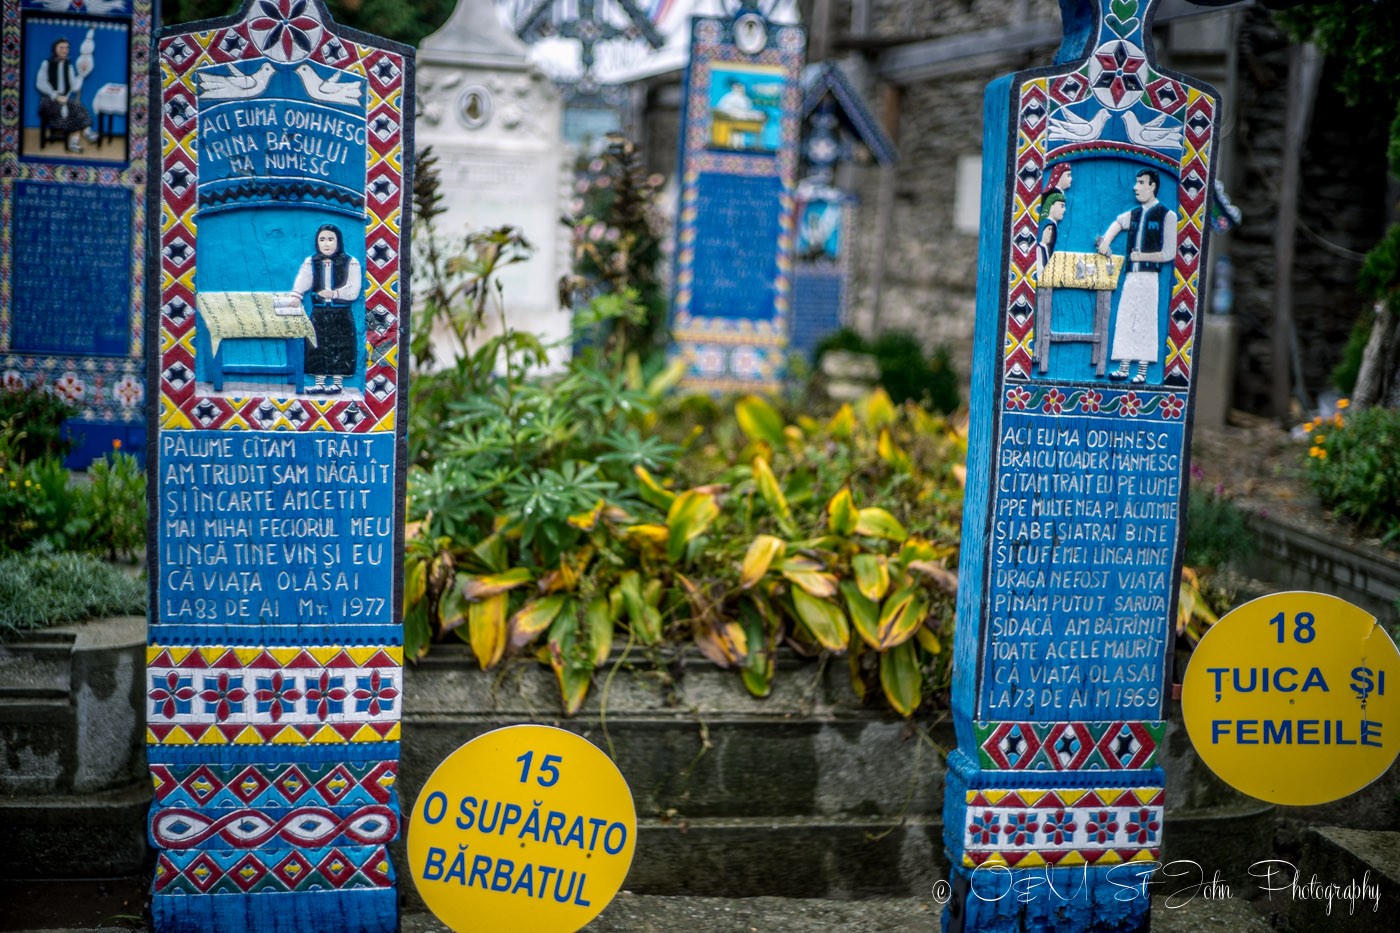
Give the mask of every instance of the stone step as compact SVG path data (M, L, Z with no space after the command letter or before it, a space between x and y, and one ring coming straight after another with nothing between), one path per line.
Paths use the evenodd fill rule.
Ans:
M1372 831L1326 826L1309 828L1303 832L1297 868L1287 863L1278 865L1279 879L1269 881L1270 886L1288 885L1286 889L1271 895L1287 902L1286 918L1296 931L1323 930L1345 933L1389 933L1397 928L1396 904L1400 902L1400 831Z
M52 795L12 797L0 795L0 878L111 877L139 873L147 855L146 818L153 792L149 780L116 789L70 796Z
M57 698L68 698L71 689L72 661L75 636L72 632L61 631L56 633L42 633L0 645L0 701Z

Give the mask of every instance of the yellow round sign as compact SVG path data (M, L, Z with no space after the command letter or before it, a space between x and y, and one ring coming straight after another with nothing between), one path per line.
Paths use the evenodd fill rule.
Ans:
M1259 598L1231 611L1208 630L1193 653L1183 684L1182 705L1186 728L1198 755L1220 777L1235 788L1268 802L1291 805L1313 805L1337 800L1359 790L1387 771L1400 749L1400 651L1374 617L1340 598L1313 592L1286 592Z
M408 839L408 865L424 902L442 922L455 931L513 930L523 933L573 933L595 918L618 892L630 867L635 847L636 817L629 787L613 762L595 745L569 731L541 725L518 725L490 732L464 744L439 765L422 789L411 812Z

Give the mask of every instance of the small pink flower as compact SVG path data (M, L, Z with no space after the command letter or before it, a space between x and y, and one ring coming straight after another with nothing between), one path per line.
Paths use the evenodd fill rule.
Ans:
M1142 406L1142 399L1133 391L1129 391L1120 399L1120 413L1126 416L1134 417L1138 415Z
M1008 391L1006 400L1009 408L1016 410L1024 411L1032 396L1030 392L1022 388L1018 387Z
M1161 404L1163 416L1169 419L1173 419L1181 417L1184 409L1184 401L1173 393L1164 397Z
M1079 401L1079 406L1081 411L1087 413L1096 413L1100 411L1103 396L1101 392L1091 389L1085 391Z
M86 389L85 385L76 372L70 371L63 374L54 384L54 391L65 400L72 402L81 402L85 396Z
M1062 413L1066 396L1063 392L1056 388L1052 388L1046 395L1042 403L1042 409L1045 413L1052 414L1058 414Z

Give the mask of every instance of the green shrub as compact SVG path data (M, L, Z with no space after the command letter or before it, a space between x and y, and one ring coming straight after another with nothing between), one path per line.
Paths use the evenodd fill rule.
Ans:
M41 552L0 557L0 639L21 632L63 623L111 615L143 615L146 610L146 583L120 569L88 554Z
M0 389L0 443L8 457L21 463L47 456L62 459L69 451L73 443L62 436L61 429L64 422L78 413L78 409L46 387L28 385L20 387Z
M832 350L869 354L875 358L880 373L879 382L895 404L912 400L934 411L949 413L956 411L961 403L958 378L946 348L938 347L931 358L925 356L920 342L913 334L903 331L886 332L871 342L849 328L843 328L823 338L817 345L813 355L819 364L822 356Z
M1364 533L1377 534L1388 544L1400 543L1400 411L1386 408L1369 408L1364 410L1311 421L1306 426L1312 434L1308 474L1310 482L1324 504L1333 509L1338 516L1352 522Z
M90 527L85 549L105 552L109 560L133 556L144 547L147 521L146 475L138 460L132 455L116 452L93 463L88 470L89 483L84 493L84 510Z
M1373 327L1373 319L1367 314L1354 325L1342 352L1341 358L1331 373L1331 382L1344 395L1349 396L1354 392L1362 361L1365 348L1369 340Z
M1240 509L1227 497L1219 486L1212 490L1204 490L1193 486L1189 492L1186 522L1184 564L1190 568L1219 570L1232 563L1247 559L1254 550L1255 540Z

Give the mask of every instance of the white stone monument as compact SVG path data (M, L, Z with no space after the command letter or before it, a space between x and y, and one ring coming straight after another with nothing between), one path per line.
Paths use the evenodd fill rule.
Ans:
M433 222L440 236L458 248L466 231L512 224L536 247L531 260L505 269L501 275L507 320L511 328L532 332L550 343L568 338L570 315L558 307L558 279L569 270L569 235L559 220L566 208L571 177L568 152L562 140L562 100L554 84L527 58L527 47L499 22L493 0L460 0L446 24L421 42L418 54L416 148L432 147L441 176L444 213ZM449 363L459 350L446 334L434 336L438 365ZM493 317L486 322L483 338L500 331L500 320ZM550 352L554 365L568 357L567 345Z

